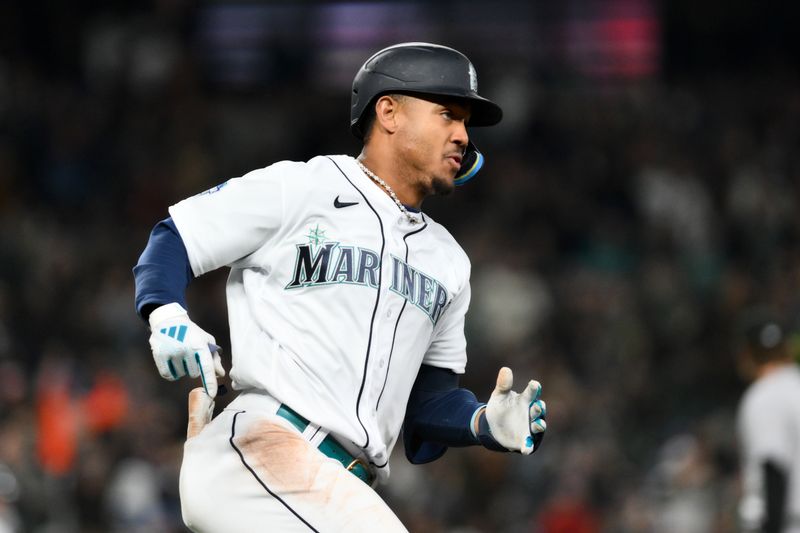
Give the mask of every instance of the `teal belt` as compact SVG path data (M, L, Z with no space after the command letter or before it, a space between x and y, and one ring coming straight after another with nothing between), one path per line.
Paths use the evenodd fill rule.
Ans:
M350 472L369 485L373 483L374 477L367 464L362 460L353 456L340 444L332 437L328 434L318 447L323 454L338 461ZM286 405L281 405L276 413L287 420L302 433L309 426L309 421L297 413Z

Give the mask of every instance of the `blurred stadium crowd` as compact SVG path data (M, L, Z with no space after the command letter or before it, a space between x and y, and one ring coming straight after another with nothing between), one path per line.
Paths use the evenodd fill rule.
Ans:
M495 130L473 132L488 161L480 177L448 199L429 199L424 208L455 235L473 261L473 302L468 318L469 364L463 384L488 398L498 367L508 364L518 377L533 376L543 382L550 430L542 448L532 459L474 449L452 450L425 468L408 464L397 446L390 485L380 489L412 532L723 532L736 530L737 461L732 419L742 386L734 365L738 316L753 304L765 304L794 319L800 308L800 84L794 70L775 66L764 76L718 75L665 82L655 78L629 82L550 81L519 67L500 74L503 62L471 43L455 42L476 63L484 91L504 105L507 120ZM163 1L160 9L124 17L96 17L71 41L55 30L55 47L46 54L31 53L25 18L9 7L0 16L0 457L0 532L182 532L177 487L190 383L166 383L159 378L148 351L146 327L134 314L132 269L152 227L175 201L278 159L306 159L320 153L358 153L347 129L348 89L276 78L261 90L219 91L207 84L181 21ZM223 272L195 281L188 296L193 318L227 346ZM67 26L79 17L56 8ZM275 69L290 69L296 58L289 55Z

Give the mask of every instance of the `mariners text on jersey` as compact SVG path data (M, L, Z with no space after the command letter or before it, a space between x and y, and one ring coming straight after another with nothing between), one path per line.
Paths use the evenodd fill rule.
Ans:
M366 248L341 245L337 242L326 242L314 250L313 244L298 244L295 265L292 280L286 285L286 289L342 283L355 284L373 288L378 288L378 272L381 267L380 254ZM400 258L392 256L391 290L402 297L425 313L435 325L448 303L448 293L446 287L439 281L413 267Z

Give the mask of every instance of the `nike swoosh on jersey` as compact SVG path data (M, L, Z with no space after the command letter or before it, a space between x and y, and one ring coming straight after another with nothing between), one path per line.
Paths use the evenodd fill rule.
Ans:
M342 208L356 205L360 202L340 202L339 200L339 196L337 196L334 201L334 204L333 202L335 208Z

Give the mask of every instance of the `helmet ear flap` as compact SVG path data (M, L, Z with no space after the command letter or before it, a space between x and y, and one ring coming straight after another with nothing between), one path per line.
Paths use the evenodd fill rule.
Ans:
M454 185L459 186L464 184L475 176L482 167L484 163L484 157L471 140L468 144L462 159L462 164L454 180Z

